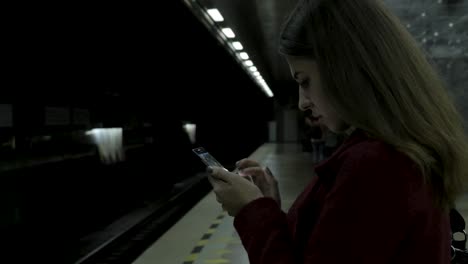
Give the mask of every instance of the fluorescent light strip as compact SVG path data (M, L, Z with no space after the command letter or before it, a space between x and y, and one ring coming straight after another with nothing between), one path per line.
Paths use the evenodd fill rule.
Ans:
M249 59L249 55L245 52L240 52L242 53L239 53L240 58L244 60L248 60Z
M222 31L226 36L228 38L235 38L235 35L231 28L223 28Z
M237 50L243 50L243 45L239 42L237 41L232 43L233 47Z
M220 22L224 21L224 19L222 15L221 14L218 9L214 8L215 9L208 9L207 11L211 18L216 22Z

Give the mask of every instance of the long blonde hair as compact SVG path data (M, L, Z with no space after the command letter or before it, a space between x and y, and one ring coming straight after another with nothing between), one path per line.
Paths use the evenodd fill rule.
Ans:
M307 57L316 61L319 67L325 95L340 116L344 121L393 146L413 160L420 169L433 192L435 205L444 209L453 207L457 196L464 190L463 185L468 174L468 141L463 125L463 120L439 75L427 60L427 56L397 17L390 12L381 0L303 0L298 4L285 24L280 41L280 52L287 55Z

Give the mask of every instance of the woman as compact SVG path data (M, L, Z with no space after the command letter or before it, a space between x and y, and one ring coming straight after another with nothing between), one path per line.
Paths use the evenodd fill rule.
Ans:
M461 118L441 81L414 40L395 16L391 14L380 0L325 0L321 1L301 0L288 20L281 35L280 50L287 60L294 78L299 84L299 108L303 111L311 110L316 117L333 132L350 131L350 136L330 158L314 167L317 175L298 198L287 214L282 212L278 203L276 182L272 175L261 169L259 164L249 160L242 160L238 165L243 173L254 175L257 186L234 174L212 167L210 179L218 200L231 216L235 216L234 224L248 253L251 264L293 263L330 264L357 263L371 264L388 263L410 263L439 264L450 263L450 230L448 212L462 190L463 178L467 176L468 146Z

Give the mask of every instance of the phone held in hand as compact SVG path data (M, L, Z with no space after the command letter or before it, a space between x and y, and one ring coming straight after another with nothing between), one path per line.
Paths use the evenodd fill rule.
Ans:
M193 148L192 150L202 161L206 166L209 166L220 167L227 171L229 171L218 161L207 151L203 147ZM247 179L252 182L253 182L253 180L251 176L247 176ZM239 174L236 167L236 170L232 172Z
M227 172L227 169L218 161L208 152L202 147L200 147L192 150L202 161L206 166L209 166L220 167L226 170Z

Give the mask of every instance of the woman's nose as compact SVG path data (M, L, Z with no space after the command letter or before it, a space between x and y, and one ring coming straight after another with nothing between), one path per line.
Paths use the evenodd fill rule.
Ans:
M299 98L298 107L301 111L305 111L312 105L310 100L305 97L301 95L299 95Z

